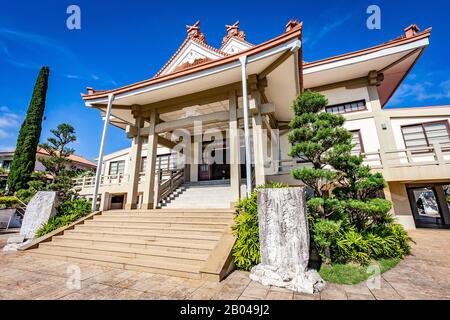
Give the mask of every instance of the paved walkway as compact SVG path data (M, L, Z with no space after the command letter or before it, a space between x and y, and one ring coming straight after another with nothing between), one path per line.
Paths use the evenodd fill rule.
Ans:
M379 289L370 289L365 283L354 286L328 284L326 289L320 294L314 295L299 294L283 289L263 286L250 280L247 273L238 271L233 273L225 280L220 283L186 279L139 272L121 270L81 264L74 264L60 261L39 259L23 253L6 254L0 253L0 299L173 299L288 299L306 300L315 299L450 299L450 231L421 230L410 233L417 244L413 246L413 255L409 256L395 268L382 275ZM70 275L76 274L77 267L81 271L79 283L71 281Z
M14 236L19 234L20 230L21 229L15 228L11 228L7 230L4 229L0 229L0 249L2 249L7 243L7 239Z

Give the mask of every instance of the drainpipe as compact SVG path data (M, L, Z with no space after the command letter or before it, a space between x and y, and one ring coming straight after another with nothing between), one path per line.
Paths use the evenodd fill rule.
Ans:
M251 161L251 157L249 129L249 117L248 104L249 106L247 87L247 77L246 72L247 56L242 56L239 58L241 65L242 80L243 100L244 122L245 151L246 150L245 156L246 162L246 173L247 197L250 197L252 190L252 182Z
M91 210L93 213L96 209L96 206L101 177L102 168L104 152L104 148L110 120L112 105L114 98L114 94L108 94L108 104L103 129L102 136L99 153L97 166L95 184Z
M291 47L291 52L293 52L294 56L295 79L296 89L296 95L297 95L301 94L302 88L301 89L302 86L300 78L300 74L302 65L299 65L303 62L299 61L299 51L301 48L302 44L300 40L298 40L293 43L292 49Z

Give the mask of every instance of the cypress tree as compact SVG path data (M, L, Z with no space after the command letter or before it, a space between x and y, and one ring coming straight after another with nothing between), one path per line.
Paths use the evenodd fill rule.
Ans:
M8 191L12 193L21 189L26 189L31 176L35 168L36 154L42 128L42 120L44 112L46 100L46 96L48 85L49 68L44 66L41 69L36 82L31 100L28 108L26 117L22 124L19 134L13 159L7 181Z

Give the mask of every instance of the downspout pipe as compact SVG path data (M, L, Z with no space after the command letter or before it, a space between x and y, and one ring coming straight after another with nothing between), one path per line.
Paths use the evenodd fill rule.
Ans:
M249 103L248 99L247 78L246 70L247 60L247 56L242 56L239 58L241 65L242 84L243 100L244 122L244 140L245 144L246 174L246 189L247 197L250 197L253 188L252 183L251 158L251 149L249 131Z
M98 195L101 177L103 161L105 143L108 131L113 101L114 101L114 95L109 93L108 98L108 102L107 109L103 129L101 141L99 153L97 164L96 175L94 190L91 209L92 212L96 211L96 206Z

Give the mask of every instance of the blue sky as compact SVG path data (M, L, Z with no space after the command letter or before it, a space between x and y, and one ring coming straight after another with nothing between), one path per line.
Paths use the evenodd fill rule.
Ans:
M424 29L432 25L433 29L430 46L390 103L389 107L402 107L450 104L450 66L448 61L449 41L448 13L450 9L449 1L430 0L426 2L409 0L406 7L404 1L397 0L385 1L366 0L340 1L240 1L227 6L225 1L160 1L154 2L142 0L118 1L51 0L31 1L20 0L12 1L1 0L0 27L0 150L13 147L16 142L17 134L26 111L40 66L48 65L51 71L45 116L41 140L46 140L51 129L64 122L72 124L77 132L78 140L75 145L76 153L93 160L97 155L102 126L99 112L84 107L80 95L88 85L98 89L109 89L147 79L154 75L173 53L185 38L185 25L194 23L199 18L208 43L218 47L225 32L224 25L240 20L240 28L246 32L248 41L258 44L282 33L287 20L294 18L304 21L304 61L311 61L376 45L401 35L405 27L414 22ZM122 130L111 128L105 152L110 152L130 146ZM380 5L382 19L381 30L366 29L367 7L373 4ZM75 4L81 8L81 30L70 30L66 28L67 6Z

